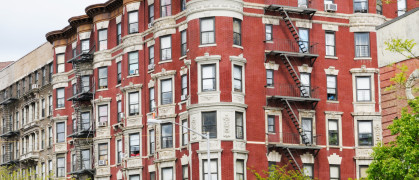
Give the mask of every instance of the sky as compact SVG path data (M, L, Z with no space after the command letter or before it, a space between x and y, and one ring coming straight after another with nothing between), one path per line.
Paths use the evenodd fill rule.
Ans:
M103 3L108 0L5 0L1 2L0 9L0 62L5 61L16 61L44 43L46 42L45 34L51 31L64 29L63 28L69 24L68 19L74 16L84 15L86 7L93 4Z

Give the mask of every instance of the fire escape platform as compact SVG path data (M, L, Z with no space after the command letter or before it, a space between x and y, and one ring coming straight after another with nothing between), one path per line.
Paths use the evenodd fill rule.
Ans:
M91 100L93 97L93 93L89 92L81 92L83 93L79 93L67 99L69 101L82 101Z
M286 96L266 96L268 100L269 99L279 99L283 100L282 99L290 101L303 102L318 102L321 100L317 98L302 97L298 97Z
M313 16L317 11L316 9L301 7L297 7L281 5L273 4L264 8L266 12L267 11L280 11L284 10L288 12L289 13L301 14Z
M74 57L67 61L67 63L80 62L89 62L93 60L93 54L88 52L83 52L85 53L82 53L78 55L75 57Z
M272 50L265 50L265 54L268 55L285 55L291 57L308 58L312 58L320 56L317 54L295 52L280 51Z
M93 174L91 175L95 174L95 169L82 169L84 170L79 170L70 172L67 174L71 175L86 174Z
M0 105L7 105L14 102L15 101L19 99L15 98L11 97L13 98L8 98L1 102L0 101Z
M0 135L0 137L10 137L15 135L19 135L21 133L17 130L15 131L10 131L6 133Z
M281 144L268 144L271 145L274 147L284 148L295 149L304 150L308 149L313 150L318 150L322 149L322 147L314 145L309 146L302 144L285 144L279 143Z

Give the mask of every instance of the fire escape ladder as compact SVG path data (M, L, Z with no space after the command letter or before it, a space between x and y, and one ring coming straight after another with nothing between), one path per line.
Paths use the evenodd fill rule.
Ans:
M293 37L297 43L302 53L307 53L308 51L307 47L305 47L304 43L301 41L297 30L291 20L287 12L283 7L282 9L282 13L280 10L280 13L283 19L287 26Z
M311 145L310 144L310 143L307 136L304 131L300 125L298 119L297 121L297 117L288 101L289 100L283 99L282 103L283 103L285 111L286 111L291 120L298 132L302 139L302 142L307 146Z
M307 93L305 88L302 88L301 83L300 77L299 76L290 61L287 55L283 54L284 55L281 55L284 64L292 78L295 83L299 89L301 93L302 97L308 97L309 93L308 92Z
M5 134L11 131L11 124L10 120L11 121L9 117L9 107L8 109L7 105L3 105L3 117L5 124L3 125L2 134Z
M284 154L285 154L285 155L288 160L288 161L292 166L294 170L296 170L300 171L301 175L302 173L301 169L300 167L296 160L292 154L292 153L289 148L283 148L286 150Z

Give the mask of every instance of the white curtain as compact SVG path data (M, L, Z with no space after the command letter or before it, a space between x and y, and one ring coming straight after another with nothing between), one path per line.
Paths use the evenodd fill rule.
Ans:
M99 43L100 50L104 50L107 49L107 30L102 30L100 31L99 32L99 39L100 45Z
M329 120L328 125L329 130L335 131L339 130L338 129L337 121L330 121Z
M327 76L327 93L335 94L336 92L335 93L336 89L335 89L336 87L336 77L334 76Z
M358 77L357 80L357 89L370 89L370 78L368 77Z
M335 166L331 166L330 169L330 177L333 178L339 178L339 167Z
M201 31L213 31L214 29L214 19L205 19L201 20Z
M203 66L202 73L202 74L203 77L201 77L205 79L210 78L214 78L215 76L215 67L213 66L205 66L204 68Z
M65 57L63 53L62 55L58 55L57 58L57 72L64 72L65 70Z
M99 121L102 122L107 122L108 110L108 109L107 105L103 106L99 106L99 119L100 117Z
M162 173L163 175L162 180L173 180L173 168L164 168L162 169Z
M134 23L138 22L138 12L133 12L129 13L129 23L132 24L130 23Z
M326 55L333 56L335 56L335 35L331 33L326 33Z
M304 171L304 175L312 177L311 176L313 175L313 171L312 166L303 166Z
M210 163L210 174L211 180L216 180L218 179L218 175L217 162L216 160L211 160ZM207 160L205 160L203 161L204 165L204 180L208 180L208 171Z
M301 85L305 86L309 86L310 84L310 75L308 74L302 74L300 75Z
M161 49L163 49L170 48L171 46L171 37L169 36L165 37L164 36L161 40Z
M130 92L129 97L130 104L138 104L139 98L138 97L138 93L131 93Z
M371 132L372 130L372 123L369 121L359 121L359 127L358 127L360 135L362 132L362 134L365 133L373 133Z
M164 80L161 82L162 86L162 90L163 94L165 92L171 92L172 90L172 84L171 79L167 79L169 80Z

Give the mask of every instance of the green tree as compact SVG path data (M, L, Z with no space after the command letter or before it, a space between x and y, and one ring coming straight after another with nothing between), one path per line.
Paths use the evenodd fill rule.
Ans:
M392 135L397 135L396 140L384 145L379 143L373 150L372 156L374 160L370 165L367 171L369 179L419 179L419 106L419 97L416 98L408 101L409 108L403 108L401 118L393 120L393 124L388 127Z
M259 174L256 170L249 168L248 168L251 172L256 178L258 180L310 180L310 178L301 174L299 171L295 170L287 170L287 165L281 166L275 165L271 165L266 172L264 169L261 174L260 172Z

